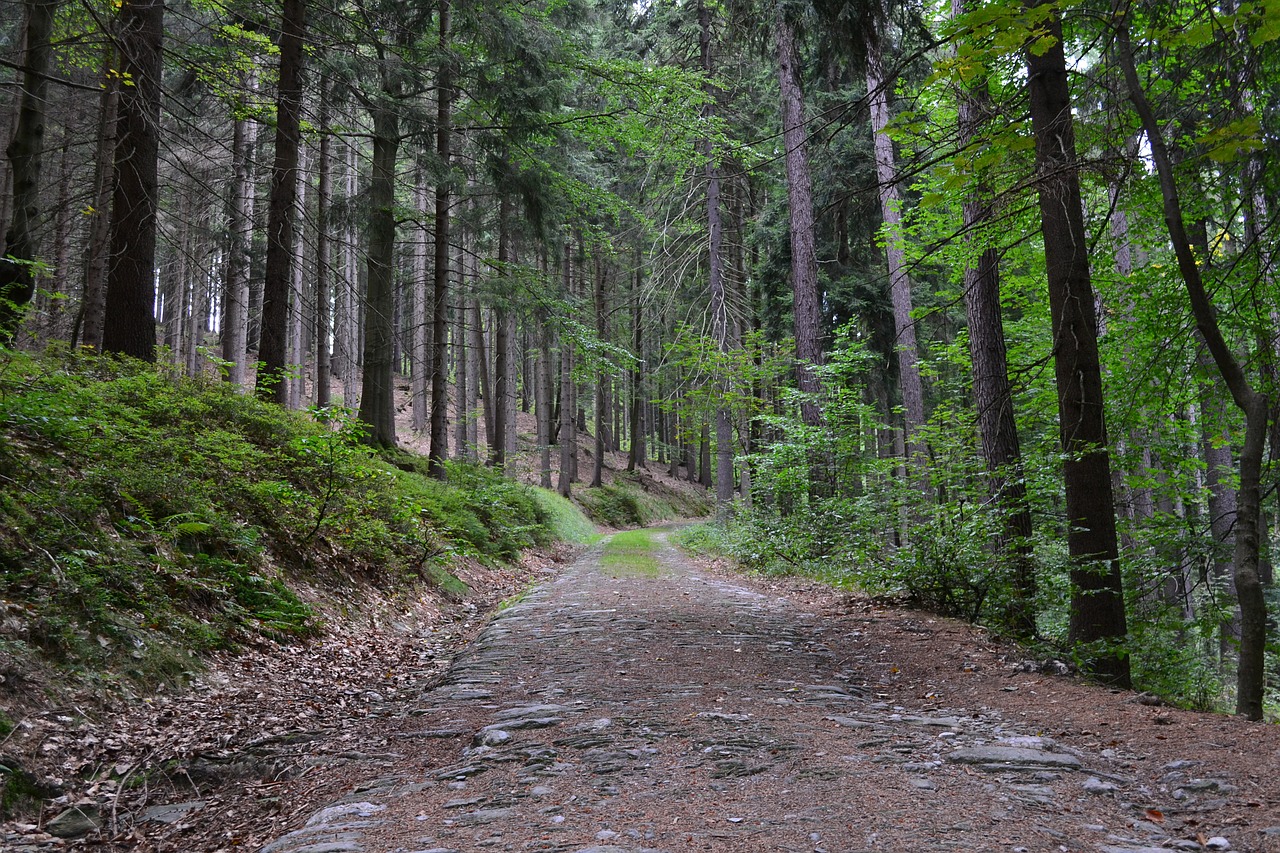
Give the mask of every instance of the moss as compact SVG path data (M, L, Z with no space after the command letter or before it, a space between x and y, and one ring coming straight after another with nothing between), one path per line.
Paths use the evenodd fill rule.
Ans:
M425 477L425 460L402 452L381 459L360 441L362 426L342 410L306 414L264 404L221 381L174 376L164 367L66 353L40 356L0 350L0 597L19 604L29 627L21 641L66 672L109 672L148 684L182 677L209 650L231 647L256 634L286 640L314 635L321 627L315 612L296 592L297 581L347 583L354 577L392 589L423 582L452 598L464 597L469 589L447 567L459 553L490 561L514 559L524 548L551 541L564 516L534 490L477 466L449 465L447 483Z

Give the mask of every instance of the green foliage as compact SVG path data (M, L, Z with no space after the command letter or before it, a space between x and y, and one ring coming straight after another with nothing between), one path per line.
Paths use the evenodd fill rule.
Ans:
M582 545L592 544L600 538L595 526L579 507L571 501L550 490L538 488L533 490L533 494L548 519L547 525L557 540Z
M222 382L174 378L154 367L76 355L33 357L6 351L0 361L0 596L22 609L27 627L18 640L66 669L111 670L144 682L180 677L196 665L193 655L235 644L256 633L282 639L311 635L321 627L316 612L295 593L292 581L306 578L344 585L357 580L395 585L424 580L451 596L465 595L466 587L447 570L447 557L460 553L482 559L511 559L522 549L552 539L551 517L535 491L473 466L451 466L447 485L421 475L416 457L393 467L360 443L360 425L341 409L296 414L257 401Z
M614 481L601 487L578 490L574 495L590 519L596 523L615 528L640 527L664 520L705 516L710 511L706 496L662 488L655 482L618 472Z

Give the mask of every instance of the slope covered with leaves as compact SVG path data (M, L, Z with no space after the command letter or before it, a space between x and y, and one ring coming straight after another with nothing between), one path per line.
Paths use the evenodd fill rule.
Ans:
M260 403L213 379L182 379L140 364L65 355L37 357L6 351L0 358L0 688L4 707L35 701L54 684L99 679L149 687L195 669L199 655L259 637L305 637L321 630L322 617L307 589L324 588L339 601L343 590L359 586L407 592L423 584L454 600L468 592L456 566L511 559L523 549L556 539L558 522L574 512L553 496L476 467L452 466L448 484L423 477L413 457L382 459L361 445L355 421L331 412L300 414Z

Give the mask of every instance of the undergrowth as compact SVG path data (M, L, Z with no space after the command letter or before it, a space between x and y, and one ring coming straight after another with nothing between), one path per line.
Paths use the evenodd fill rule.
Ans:
M664 487L657 481L620 471L613 482L600 487L583 489L576 492L575 496L589 517L598 523L615 528L641 527L661 521L683 518L703 517L709 514L711 505L704 492L682 491Z
M65 671L150 684L178 677L192 669L201 653L236 645L258 634L283 639L313 635L322 627L317 613L293 591L296 580L342 585L359 581L390 589L425 582L452 598L466 593L466 586L448 570L454 556L504 561L574 525L563 507L551 507L545 496L476 466L450 465L448 483L427 478L417 457L380 458L360 442L360 425L341 409L300 414L262 403L215 379L183 379L160 367L66 353L36 356L0 351L0 611L0 654L11 660L33 655Z

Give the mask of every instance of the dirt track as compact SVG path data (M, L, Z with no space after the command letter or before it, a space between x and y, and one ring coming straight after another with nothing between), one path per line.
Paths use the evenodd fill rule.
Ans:
M483 850L626 851L1120 851L1162 849L1280 850L1273 768L1280 743L1274 728L1132 704L1130 697L1065 680L1014 672L966 628L912 614L875 612L811 590L791 597L692 563L663 543L657 571L604 568L600 545L500 614L440 682L387 712L394 718L379 765L349 764L348 794L265 848L266 853ZM1255 762L1233 762L1230 736L1254 751ZM1108 722L1119 724L1132 717L1133 738L1109 737Z

